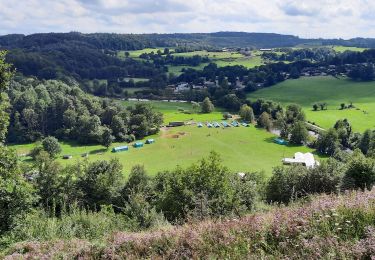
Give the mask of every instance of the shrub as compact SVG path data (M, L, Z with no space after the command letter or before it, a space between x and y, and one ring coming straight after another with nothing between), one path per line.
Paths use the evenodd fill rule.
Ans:
M44 150L49 153L51 157L54 157L61 152L61 147L58 141L55 137L50 136L44 139L43 138L42 145Z

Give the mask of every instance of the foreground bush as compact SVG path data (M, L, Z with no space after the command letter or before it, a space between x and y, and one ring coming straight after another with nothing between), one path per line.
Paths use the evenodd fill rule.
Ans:
M7 259L32 258L77 258L136 259L143 258L152 259L211 258L215 259L232 258L237 259L254 258L323 259L369 259L375 255L375 190L365 192L353 192L338 196L328 195L313 198L303 205L295 204L289 207L276 208L266 213L261 213L237 219L224 220L215 222L209 221L145 233L127 233L119 232L112 235L100 245L81 240L65 241L42 243L31 242L18 244L8 251Z

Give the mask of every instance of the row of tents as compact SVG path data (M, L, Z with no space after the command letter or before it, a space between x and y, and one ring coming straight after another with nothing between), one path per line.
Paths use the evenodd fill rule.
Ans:
M127 151L129 150L129 146L120 146L118 147L114 147L112 150L113 153L121 152L123 151ZM135 142L132 146L135 148L140 148L144 146L144 143L142 142ZM145 144L152 144L156 141L153 139L147 139L145 142Z
M205 125L209 128L220 128L221 126L226 127L237 127L242 126L247 127L251 126L248 123L244 122L241 123L236 121L232 121L231 123L225 122L227 121L222 121L221 123L215 122L207 122ZM199 122L197 125L198 128L202 128L204 125L203 123Z

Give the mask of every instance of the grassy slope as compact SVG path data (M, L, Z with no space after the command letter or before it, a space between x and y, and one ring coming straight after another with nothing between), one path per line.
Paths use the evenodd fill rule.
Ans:
M84 153L89 153L89 160L108 159L115 157L119 158L124 167L124 174L127 175L132 167L137 164L143 164L150 174L153 175L162 170L169 170L174 169L176 165L187 166L203 157L208 155L210 151L214 150L221 154L224 164L234 171L246 171L265 170L268 175L270 174L273 166L281 165L281 159L286 156L291 156L298 151L306 152L312 150L305 147L289 147L277 145L272 142L274 135L263 130L254 128L254 126L247 128L243 127L222 129L197 128L196 126L185 126L171 129L167 131L163 131L152 137L156 139L156 143L139 149L135 149L131 147L129 151L114 154L109 151L105 151L102 146L98 145L82 146L65 143L62 146L63 150L62 154L69 154L73 155L73 159L68 161L60 159L58 160L64 163L71 163L77 160L82 160L80 155ZM211 114L184 114L177 111L178 107L187 110L191 109L191 104L179 103L157 102L151 102L155 108L164 113L165 117L165 122L180 120L189 121L191 120L205 122L206 121L221 121L222 115L219 110ZM29 144L27 145L17 145L13 146L19 154L26 154L35 144ZM180 138L174 138L173 135L180 135ZM112 146L117 146L121 144L115 144ZM126 105L131 104L127 101Z
M333 46L332 48L336 51L338 52L353 51L361 52L367 49L367 48L352 47L342 46Z
M129 151L114 154L109 151L105 151L102 146L98 145L84 146L77 146L73 144L64 143L62 146L62 154L69 154L73 155L73 159L69 161L58 159L64 163L71 163L77 160L82 160L80 155L86 152L90 153L89 160L109 159L115 157L119 158L124 167L124 175L128 174L132 166L139 164L143 164L151 175L155 175L158 171L175 169L176 165L187 166L208 155L212 149L221 154L224 164L232 170L240 172L246 171L265 170L268 175L270 174L273 166L281 165L281 159L286 156L291 156L298 151L306 152L311 150L305 147L289 147L277 145L272 142L273 135L263 130L257 129L253 127L247 128L243 127L226 129L212 129L204 128L200 129L194 126L186 126L175 128L167 132L162 132L156 136L152 137L156 139L156 144L146 145L143 148L137 149L130 147ZM26 145L19 145L13 146L19 153L25 153L33 147L33 143ZM172 137L181 133L185 134L177 138ZM116 146L121 144L113 144Z
M282 83L272 87L263 89L250 94L248 97L252 100L259 98L269 99L280 102L285 105L292 103L300 104L304 108L308 120L312 121L325 128L332 127L335 122L339 119L347 118L353 125L354 131L363 131L369 128L375 128L375 82L355 82L345 79L338 79L331 77L315 77L311 78L303 78L296 80L288 80ZM328 105L328 110L324 111L312 111L312 105L317 102L326 102ZM343 103L349 104L350 101L359 109L339 110L340 104Z
M24 242L14 246L3 254L12 256L8 259L37 259L41 258L70 259L80 258L89 259L105 259L109 258L120 259L370 259L374 256L375 232L373 226L375 219L375 191L365 192L354 192L339 196L329 195L315 197L303 204L293 204L287 207L275 208L263 213L258 213L238 218L215 221L206 221L174 227L166 227L151 231L135 233L118 232L110 235L106 238L101 238L100 243L96 243L85 240L34 242Z

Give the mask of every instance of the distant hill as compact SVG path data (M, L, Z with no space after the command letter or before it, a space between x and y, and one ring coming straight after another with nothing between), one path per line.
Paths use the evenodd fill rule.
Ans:
M347 40L339 39L304 39L296 36L271 33L222 32L210 33L196 33L156 34L122 34L102 33L84 34L76 32L68 33L48 33L27 35L15 34L0 36L0 48L20 48L24 49L51 48L57 44L61 44L69 42L79 43L93 48L113 50L132 50L155 47L194 46L219 47L252 47L261 48L290 47L302 44L325 45L337 45L372 48L375 47L375 39L367 38L356 38Z
M136 50L159 47L182 47L179 49L220 49L224 47L233 48L267 48L301 46L341 45L359 47L375 47L375 39L369 39L357 38L349 40L335 39L330 40L318 39L303 39L296 36L271 33L219 32L214 33L160 34L121 34L101 33L85 34L76 32L68 33L45 33L28 35L14 34L0 36L0 49L10 50L7 56L7 62L13 64L17 70L27 76L34 76L45 79L62 79L66 77L74 78L78 80L87 79L116 79L122 77L158 78L163 80L164 68L155 64L134 59L120 60L117 55L117 51Z

